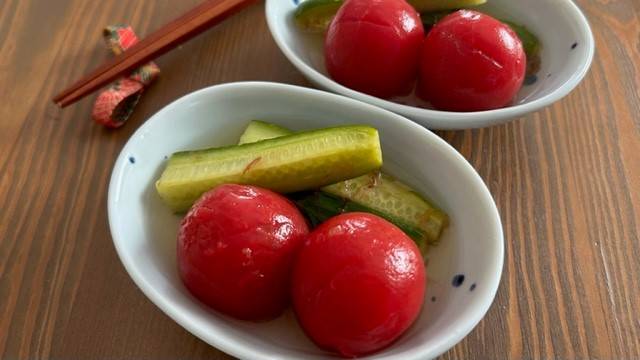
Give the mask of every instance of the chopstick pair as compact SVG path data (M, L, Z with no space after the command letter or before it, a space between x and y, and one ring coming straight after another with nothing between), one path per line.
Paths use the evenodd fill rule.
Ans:
M121 54L108 61L54 97L53 101L60 107L65 107L73 103L142 65L165 53L226 19L250 4L256 0L207 0L185 14L162 27Z

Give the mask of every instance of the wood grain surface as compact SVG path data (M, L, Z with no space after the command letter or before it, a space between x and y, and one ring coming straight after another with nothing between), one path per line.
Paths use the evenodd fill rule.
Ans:
M49 102L54 93L110 56L101 43L100 30L105 24L130 23L142 36L196 4L197 0L88 1L84 0L2 0L0 10L0 359L225 359L229 357L192 336L157 309L132 282L117 257L109 233L106 210L107 185L115 157L134 130L153 113L181 95L212 84L245 80L268 80L309 86L280 53L267 30L262 4L257 4L158 60L163 72L159 81L147 92L129 123L118 131L108 131L89 120L92 97L62 111ZM465 340L441 357L447 359L640 359L640 2L636 0L578 0L590 20L598 46L592 70L575 92L551 107L508 124L481 130L438 133L470 160L492 191L502 215L506 239L505 267L499 292L487 316Z

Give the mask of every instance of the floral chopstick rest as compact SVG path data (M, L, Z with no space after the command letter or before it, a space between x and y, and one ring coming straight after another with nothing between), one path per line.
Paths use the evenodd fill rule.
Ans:
M151 84L159 74L160 70L155 63L151 62L137 69L127 76L123 76L111 84L105 89L101 91L95 101L92 112L93 120L109 128L117 128L123 125L131 115L145 88ZM131 26L115 25L105 27L103 31L103 37L109 48L115 55L119 55L139 41Z

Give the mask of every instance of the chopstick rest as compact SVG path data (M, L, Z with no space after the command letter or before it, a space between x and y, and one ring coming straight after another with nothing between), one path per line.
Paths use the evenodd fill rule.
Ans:
M150 85L160 73L159 67L154 62L150 62L137 69L127 76L122 77L118 79L111 84L97 96L93 107L92 114L94 121L110 128L117 128L123 125L131 115L136 105L140 99L145 88ZM131 26L117 25L112 25L106 27L103 31L103 37L109 49L117 56L139 41Z

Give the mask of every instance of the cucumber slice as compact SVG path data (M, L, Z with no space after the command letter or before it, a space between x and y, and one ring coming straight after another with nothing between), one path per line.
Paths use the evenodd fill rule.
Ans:
M387 174L376 171L371 173L335 184L323 187L321 191L337 196L351 200L375 211L387 215L392 219L400 219L405 225L420 229L425 237L418 242L426 241L431 245L436 245L443 230L448 224L448 216L443 212L432 205L411 188Z
M401 218L396 217L385 211L379 211L353 201L329 193L324 191L309 192L296 193L289 196L309 219L313 228L332 217L343 213L354 212L364 212L374 214L383 218L397 226L415 242L423 255L425 255L428 249L429 243L425 230L421 228L408 223Z
M344 0L306 0L299 4L295 12L294 17L296 24L302 29L309 32L321 33L327 29L333 18L342 4Z
M333 216L346 212L362 211L375 214L384 218L400 228L413 239L424 254L427 249L428 245L437 245L443 229L448 225L448 218L447 214L438 209L409 187L388 175L375 171L357 178L343 181L335 184L323 187L320 191L293 195L294 200L315 226ZM279 126L259 121L251 121L241 139L248 135L256 141L271 137L277 132L292 132Z
M160 178L156 183L156 188L163 201L176 212L186 211L203 193L218 185L225 183L251 184L286 193L316 188L364 174L379 168L382 164L382 157L377 129L367 126L343 126L299 133L254 143L201 150L181 152L173 154Z
M249 124L241 136L238 144L240 145L278 137L293 134L293 132L280 126L262 121L256 120L252 120Z
M466 8L471 6L475 6L483 4L487 2L487 0L408 0L409 4L413 6L418 12L429 12L445 10L457 9Z
M526 70L526 76L534 75L540 70L541 64L541 44L538 38L524 26L510 21L502 20L501 21L509 26L517 35L521 40L526 56L527 67Z

